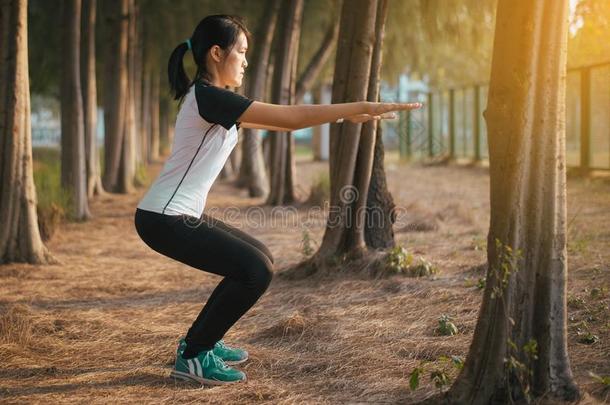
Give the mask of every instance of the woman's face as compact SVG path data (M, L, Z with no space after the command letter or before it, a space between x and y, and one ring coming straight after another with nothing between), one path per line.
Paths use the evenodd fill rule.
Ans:
M223 67L220 73L222 83L228 86L235 87L241 87L245 70L248 64L246 58L246 52L248 48L247 38L243 32L240 32L237 40L230 52L226 57L224 61Z

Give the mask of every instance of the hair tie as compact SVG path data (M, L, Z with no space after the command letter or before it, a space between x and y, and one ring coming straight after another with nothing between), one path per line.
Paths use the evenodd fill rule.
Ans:
M191 42L190 38L185 41L187 45L189 50L193 49L192 48Z

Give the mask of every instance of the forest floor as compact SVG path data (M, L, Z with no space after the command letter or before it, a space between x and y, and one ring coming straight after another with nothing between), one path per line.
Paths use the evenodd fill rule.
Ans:
M439 273L430 277L414 278L398 275L372 280L349 274L294 281L275 276L265 296L225 335L225 342L248 349L250 360L239 367L247 373L248 382L229 386L208 388L169 378L178 338L186 331L220 278L168 259L151 250L138 238L133 225L133 212L145 189L131 195L107 195L90 202L94 219L85 223L66 223L47 245L60 264L40 267L22 264L0 265L0 403L170 403L413 403L437 392L428 371L444 367L453 379L458 370L440 360L441 356L465 356L474 331L483 290L477 287L478 279L485 276L486 238L489 218L488 173L484 167L399 165L395 156L388 153L386 166L389 188L401 210L395 240L413 254L423 256L439 268ZM588 374L610 375L610 181L570 177L568 185L569 258L568 335L570 359L576 382L589 395L584 404L609 401L610 391ZM264 200L247 197L245 192L220 179L212 188L206 207L218 210L211 214L243 229L266 243L274 255L277 273L303 260L303 227L306 223L315 249L323 234L325 221L306 221L310 212L304 207L283 214L298 212L298 221L280 223L251 221L249 215ZM304 198L318 173L327 170L327 164L300 158L297 166L298 190ZM434 332L442 313L451 316L459 332L453 336L439 336ZM417 390L409 390L409 374L424 361L429 362ZM151 167L150 176L157 175L160 164Z

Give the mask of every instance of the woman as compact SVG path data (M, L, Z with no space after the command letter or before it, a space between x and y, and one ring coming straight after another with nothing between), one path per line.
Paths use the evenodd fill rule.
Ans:
M178 347L172 377L213 385L228 384L246 380L246 373L226 364L237 364L247 360L248 354L245 350L226 346L222 338L232 325L253 306L267 288L272 278L273 256L264 244L240 230L203 213L208 192L237 142L237 131L239 127L289 131L345 119L356 122L393 117L392 111L420 108L418 103L404 104L359 102L323 105L276 105L259 102L226 90L225 86L239 87L242 83L250 34L240 18L226 15L212 15L203 19L197 26L191 38L177 46L170 57L168 70L171 89L180 106L175 126L175 135L171 153L162 170L138 205L135 215L135 226L141 239L155 251L198 269L224 277L213 292ZM184 69L183 58L188 49L192 51L197 70L194 80L190 81Z

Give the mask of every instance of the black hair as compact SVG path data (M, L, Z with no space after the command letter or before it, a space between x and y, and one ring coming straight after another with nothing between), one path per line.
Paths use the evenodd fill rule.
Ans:
M217 45L226 52L230 52L237 41L239 35L242 31L250 43L251 35L241 17L230 15L218 14L207 16L201 20L195 29L190 39L193 57L197 68L195 78L191 81L185 71L183 61L184 56L188 49L186 41L178 45L171 54L168 65L168 76L171 89L174 99L182 101L192 84L199 80L210 82L211 78L206 68L206 56L209 50L213 45Z

